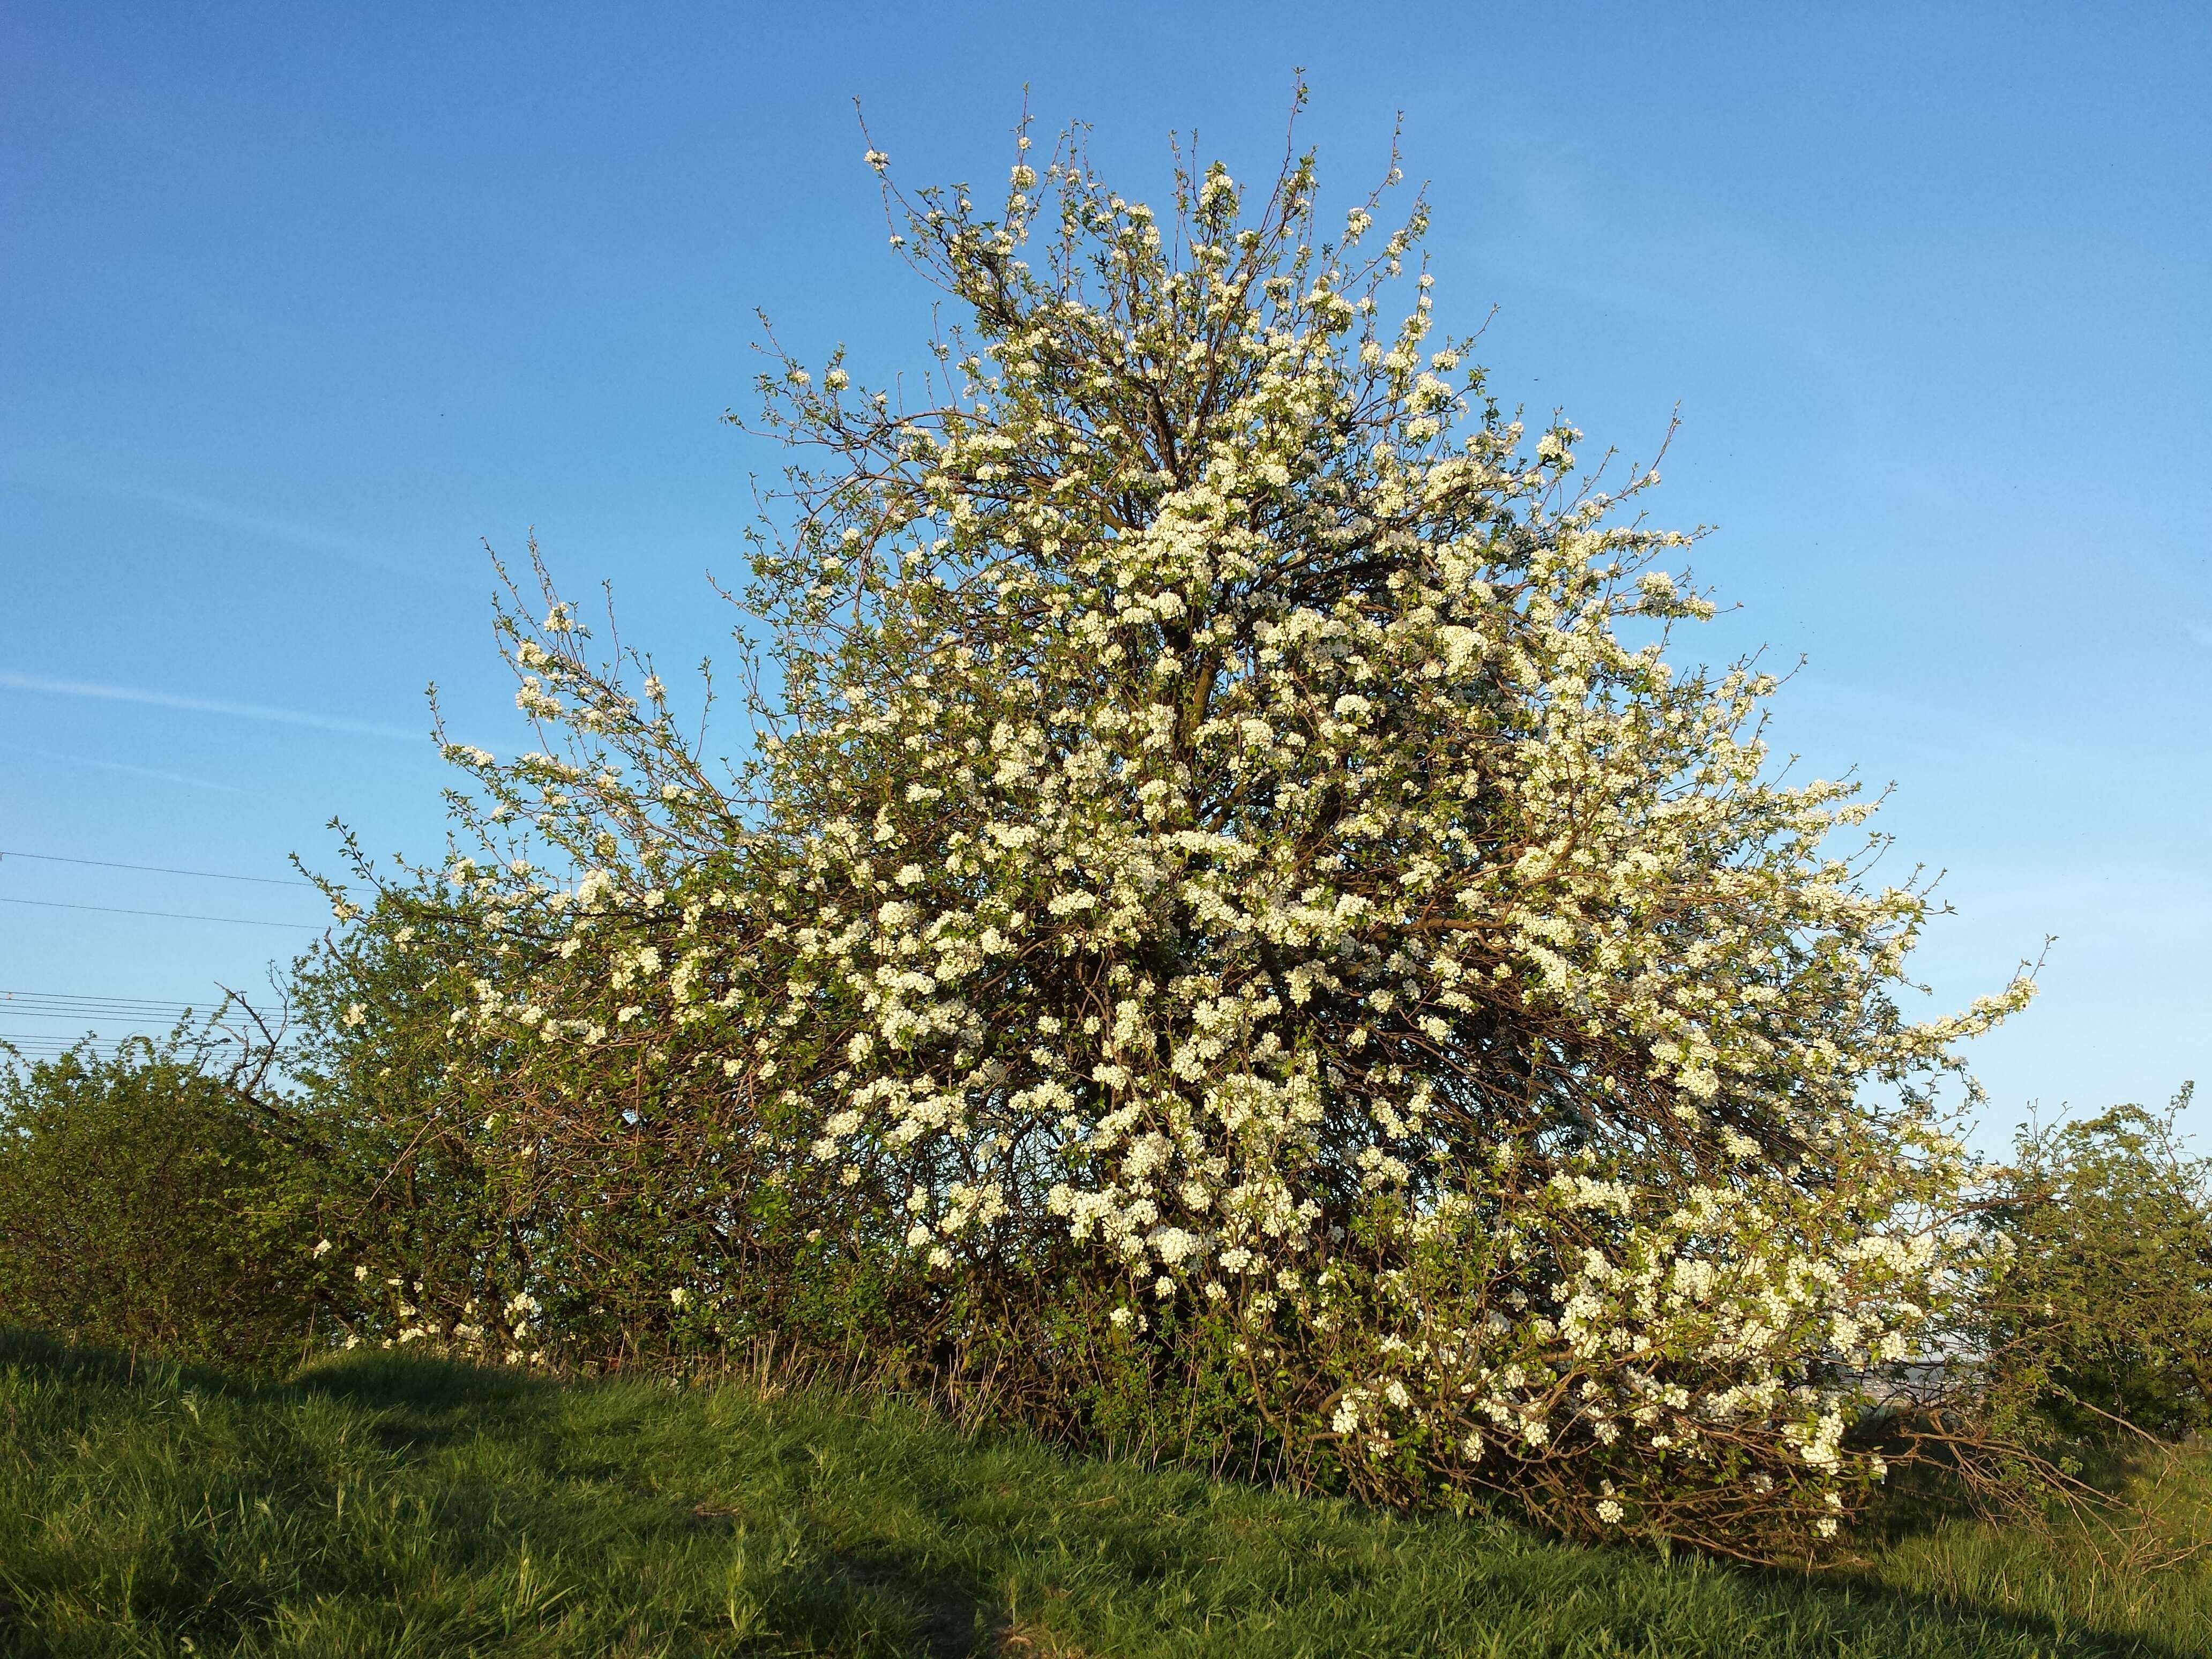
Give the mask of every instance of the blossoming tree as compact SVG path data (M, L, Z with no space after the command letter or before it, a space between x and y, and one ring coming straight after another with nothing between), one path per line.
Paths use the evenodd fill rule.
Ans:
M508 762L453 746L482 788L459 809L488 848L449 872L503 942L455 1025L495 1155L606 1208L610 1165L682 1170L702 1225L640 1305L679 1322L741 1303L770 1207L791 1249L878 1266L932 1364L994 1376L1041 1418L1173 1417L1188 1443L1261 1445L1284 1468L1384 1498L1482 1486L1512 1492L1571 1530L1646 1529L1754 1556L1819 1549L1881 1472L1846 1432L1929 1343L1973 1259L1951 1220L1966 1166L1929 1102L1957 1043L2025 1000L2024 979L1955 1018L1912 1024L1894 999L1928 900L1864 878L1875 839L1831 851L1872 809L1844 784L1778 781L1758 735L1766 677L1679 661L1668 633L1711 606L1661 567L1687 542L1624 512L1656 473L1583 477L1566 425L1530 431L1492 401L1463 343L1431 339L1431 276L1410 271L1425 213L1381 235L1373 198L1324 238L1310 155L1249 191L1219 166L1182 171L1166 215L1115 195L1073 140L1036 161L1024 134L1003 198L884 185L897 249L965 313L914 403L772 349L766 423L803 453L744 599L770 645L754 684L755 752L734 771L713 767L642 658L600 659L552 587L503 621L543 751Z

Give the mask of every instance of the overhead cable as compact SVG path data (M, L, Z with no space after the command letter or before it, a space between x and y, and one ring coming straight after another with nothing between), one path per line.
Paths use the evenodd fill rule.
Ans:
M320 931L316 925L133 908L5 897L0 902L27 906L113 914L149 916L310 931Z
M132 1018L165 1017L189 1011L187 1004L172 1000L100 995L0 989L0 1011L29 1014L88 1015L96 1018Z
M206 872L165 866L152 866L121 862L36 854L0 849L0 860L13 858L99 867L259 884L302 887L313 886L313 883L291 878L273 878L240 874Z

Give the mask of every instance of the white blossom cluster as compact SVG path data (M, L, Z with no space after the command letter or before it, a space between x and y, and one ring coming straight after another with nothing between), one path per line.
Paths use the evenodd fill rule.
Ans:
M424 1344L427 1351L480 1362L495 1360L510 1366L543 1366L548 1361L538 1322L544 1310L536 1297L520 1292L491 1309L465 1292L458 1293L450 1317L441 1316L424 1280L388 1275L383 1280L383 1316L366 1322L391 1330L378 1344L386 1350ZM357 1263L351 1271L356 1281L366 1284L372 1273L367 1263ZM342 1345L348 1351L362 1346L360 1329L348 1333ZM331 1242L324 1238L312 1253L318 1258L328 1252Z

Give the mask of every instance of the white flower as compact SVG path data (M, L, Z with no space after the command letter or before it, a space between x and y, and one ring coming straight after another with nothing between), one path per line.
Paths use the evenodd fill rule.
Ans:
M1160 1230L1150 1241L1162 1261L1170 1266L1180 1264L1200 1248L1201 1242L1196 1236L1180 1228L1170 1227Z
M326 1237L319 1240L313 1249L311 1254L313 1257L319 1259L333 1249L332 1243Z

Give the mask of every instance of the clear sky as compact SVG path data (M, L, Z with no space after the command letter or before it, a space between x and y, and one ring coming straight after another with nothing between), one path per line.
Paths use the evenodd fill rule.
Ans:
M0 851L283 878L289 853L331 866L336 814L379 852L436 853L441 822L422 689L437 680L463 736L504 750L523 738L490 645L484 540L519 553L529 526L574 588L613 580L629 638L680 664L727 635L706 573L735 574L754 472L778 459L716 419L749 404L754 308L809 356L845 339L866 376L921 363L930 296L890 253L851 100L905 180L1001 178L1024 86L1043 127L1080 118L1125 194L1163 194L1172 129L1249 177L1279 156L1294 64L1306 66L1325 178L1346 194L1379 174L1400 110L1408 173L1430 184L1441 313L1488 326L1482 353L1503 395L1644 455L1681 410L1658 514L1713 527L1694 570L1732 605L1700 649L1806 665L1781 696L1775 734L1808 773L1893 783L1896 869L1942 868L1957 916L1938 924L1920 966L1946 1004L1990 988L2054 933L2039 1005L1975 1050L1994 1124L2212 1082L2212 7L2175 5L1261 4L197 7L0 2ZM112 910L316 922L312 891L11 858L1 865L0 903L0 988L205 1001L216 981L251 985L311 933Z

